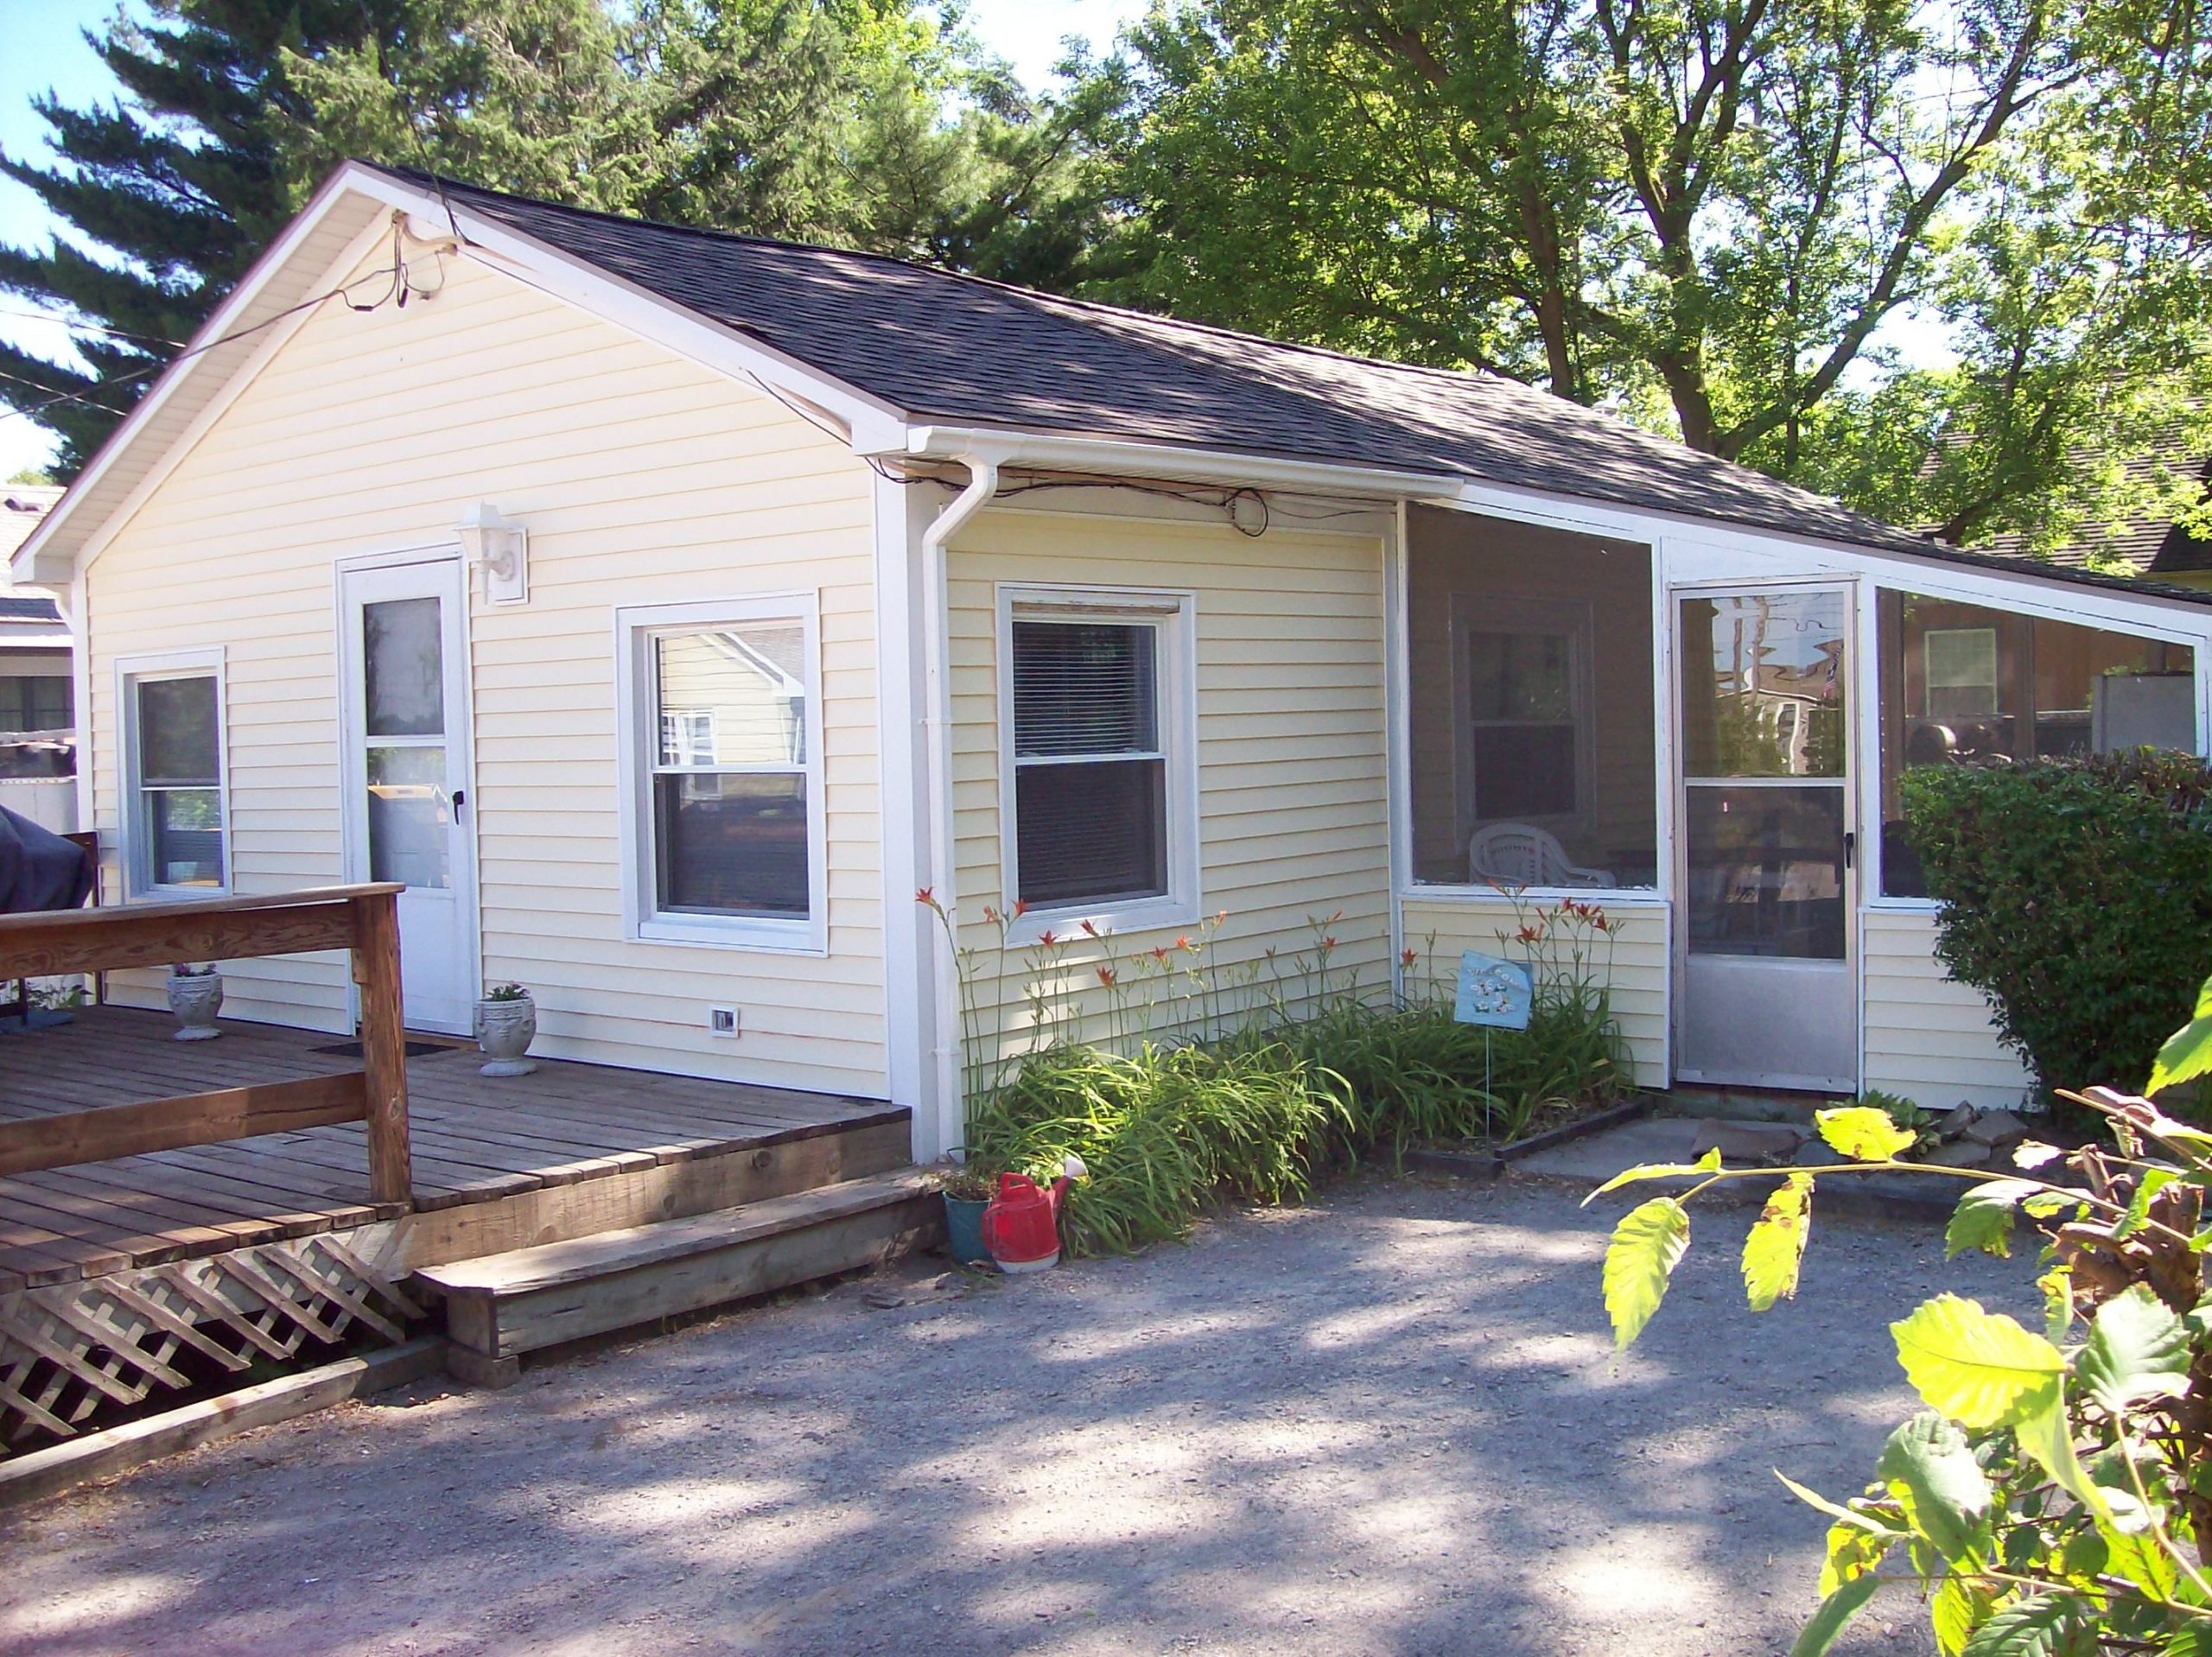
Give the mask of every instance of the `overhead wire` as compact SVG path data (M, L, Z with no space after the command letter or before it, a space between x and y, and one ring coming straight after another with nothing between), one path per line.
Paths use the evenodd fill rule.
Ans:
M74 390L56 392L40 401L0 411L0 422L13 417L31 417L63 402L80 402L99 409L106 406L90 402L89 393L160 374L176 364L261 332L292 316L339 297L353 311L369 313L397 298L403 308L407 295L428 295L439 290L444 281L443 252L438 250L439 288L416 289L410 280L401 244L400 214L395 214L393 264L352 279L284 308L267 317L182 350L165 362L150 362L138 368L89 383ZM381 279L385 284L385 291L366 303L357 302L350 296L354 290Z

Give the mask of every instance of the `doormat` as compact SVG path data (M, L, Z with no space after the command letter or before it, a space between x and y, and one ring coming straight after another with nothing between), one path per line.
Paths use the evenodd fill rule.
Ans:
M454 1051L461 1044L410 1039L404 1044L404 1054L406 1058L425 1057ZM315 1054L359 1058L365 1057L364 1042L358 1039L311 1048Z

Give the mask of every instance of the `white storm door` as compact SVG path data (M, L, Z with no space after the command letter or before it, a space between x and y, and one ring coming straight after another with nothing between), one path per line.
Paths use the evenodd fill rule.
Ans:
M463 569L457 556L417 562L341 570L340 656L343 705L343 822L347 879L403 882L398 905L404 1020L410 1028L466 1034L479 988L476 869L467 794L470 771Z
M1677 594L1675 638L1680 677L1679 906L1675 1076L1688 1082L1857 1094L1859 1040L1854 938L1856 838L1853 810L1851 594L1837 587L1784 587Z

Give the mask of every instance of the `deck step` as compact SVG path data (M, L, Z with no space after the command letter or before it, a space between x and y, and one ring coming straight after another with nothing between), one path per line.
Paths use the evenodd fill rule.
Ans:
M472 1379L511 1379L517 1355L866 1267L926 1240L942 1226L942 1208L929 1175L910 1167L711 1212L423 1268L416 1279L444 1299L448 1332Z

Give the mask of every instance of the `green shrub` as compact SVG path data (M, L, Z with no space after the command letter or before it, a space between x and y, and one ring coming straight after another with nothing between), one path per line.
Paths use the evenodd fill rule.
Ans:
M971 1160L981 1165L1050 1175L1071 1152L1083 1159L1090 1176L1073 1185L1063 1212L1060 1235L1071 1254L1121 1252L1186 1235L1210 1196L1223 1191L1260 1203L1294 1201L1306 1194L1313 1171L1350 1130L1349 1105L1344 1083L1280 1044L1249 1044L1232 1050L1147 1045L1125 1057L1088 1048L1054 1048L1030 1057L1015 1076L974 1110L969 1127Z
M2194 756L2145 749L2123 755L2044 761L2010 767L1932 767L1905 773L1902 795L1912 842L1942 908L1936 952L1954 977L1990 996L2003 1037L2027 1057L2044 1088L2132 1082L2147 1073L2162 1038L2189 1014L2196 986L2212 970L2212 771Z

